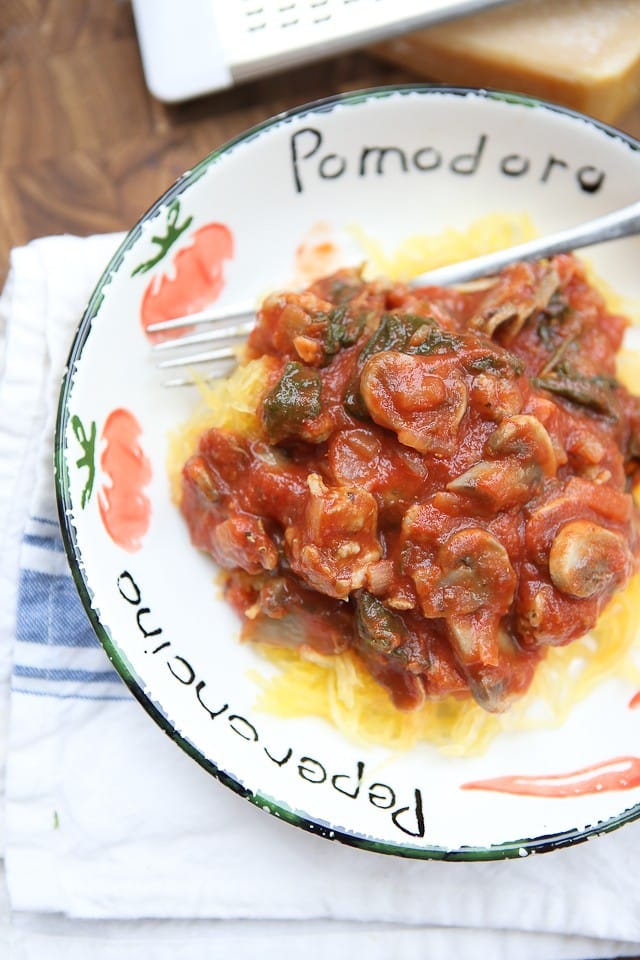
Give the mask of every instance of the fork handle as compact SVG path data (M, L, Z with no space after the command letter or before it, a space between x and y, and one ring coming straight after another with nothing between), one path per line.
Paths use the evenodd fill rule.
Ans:
M640 233L640 200L628 206L574 227L502 250L459 263L429 271L411 280L411 286L439 285L444 286L491 275L515 261L539 259L602 242Z

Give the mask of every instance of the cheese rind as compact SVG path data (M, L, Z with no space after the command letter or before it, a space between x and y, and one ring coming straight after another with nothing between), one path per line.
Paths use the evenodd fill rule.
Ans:
M640 0L521 0L515 3L409 34L370 48L375 55L399 64L428 79L460 85L500 88L541 97L585 112L607 122L614 122L640 100Z

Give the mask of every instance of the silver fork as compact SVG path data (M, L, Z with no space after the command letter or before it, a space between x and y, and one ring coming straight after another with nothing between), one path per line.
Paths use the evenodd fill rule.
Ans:
M410 286L455 285L493 275L502 268L517 261L535 260L599 243L640 233L640 200L630 205L574 227L483 256L456 263L421 274L410 281ZM237 358L240 340L248 335L254 325L256 308L254 303L240 306L210 310L149 325L148 332L170 331L208 324L208 329L198 333L189 333L161 341L153 345L153 351L163 353L179 348L188 348L210 343L221 343L219 347L194 353L181 354L159 361L158 367L163 370L214 363L216 367L207 373L205 379L214 378L229 370L229 362ZM165 381L165 386L180 386L194 384L194 377L182 376Z

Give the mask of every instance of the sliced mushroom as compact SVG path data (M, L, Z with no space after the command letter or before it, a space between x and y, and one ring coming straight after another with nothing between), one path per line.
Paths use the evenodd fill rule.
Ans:
M467 407L467 389L462 379L454 373L444 379L437 358L386 351L368 358L360 380L361 393L369 414L377 424L395 432L400 442L423 453L430 453L437 457L446 456L454 452L457 442L457 431Z
M533 415L521 414L505 418L495 431L488 438L485 445L485 454L492 458L512 457L525 462L537 465L546 477L554 476L557 468L557 462L553 444L550 436L543 424Z
M490 532L478 527L456 530L439 549L436 557L437 579L430 578L432 590L424 590L428 580L417 578L416 583L424 615L428 617L441 617L464 616L489 605L502 613L506 611L513 598L516 584L516 576L506 549Z
M546 308L559 285L559 277L554 267L545 263L519 263L506 269L498 280L483 299L476 314L470 320L469 327L492 337L501 326L509 324L504 339L512 340L520 331L528 319L534 314Z
M542 469L535 463L523 463L513 458L500 461L482 460L447 484L447 490L471 498L486 511L495 511L507 509L518 504L526 503L540 491L544 479Z
M527 502L541 490L545 478L555 475L557 464L554 448L550 436L540 421L532 415L518 415L505 418L485 443L484 452L488 459L482 460L449 483L446 489L473 498L488 508L499 510Z
M470 665L482 665L488 662L495 663L498 657L497 635L491 623L489 631L481 618L469 614L465 615L451 616L446 622L450 632L450 638L457 659L467 673Z
M589 520L574 520L562 526L553 540L549 556L549 572L554 586L563 593L576 598L584 599L602 594L629 576L632 565L632 557L623 537Z
M449 623L451 642L474 699L487 711L496 713L506 710L512 701L524 692L530 684L539 655L531 651L527 654L517 647L511 635L500 621L490 618L467 617Z

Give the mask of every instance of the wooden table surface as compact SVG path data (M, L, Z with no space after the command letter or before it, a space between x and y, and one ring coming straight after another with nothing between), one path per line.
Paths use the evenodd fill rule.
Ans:
M425 79L381 62L363 52L341 56L178 106L164 106L146 92L130 3L125 0L0 0L0 286L6 274L10 248L39 236L64 232L82 235L129 228L159 195L186 169L229 138L268 116L306 101L365 86ZM617 125L640 138L640 105Z

